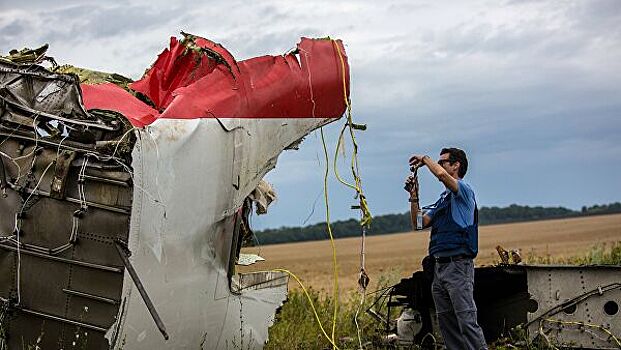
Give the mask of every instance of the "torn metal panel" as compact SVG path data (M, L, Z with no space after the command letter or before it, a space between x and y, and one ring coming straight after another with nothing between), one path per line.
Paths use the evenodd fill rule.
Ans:
M528 283L533 309L528 318L528 332L533 337L548 337L553 343L582 348L619 348L621 344L614 342L610 335L621 336L621 315L618 310L621 303L621 266L539 266L528 270Z
M107 120L86 112L82 102L82 97L76 76L54 73L40 66L34 65L28 65L24 66L0 61L0 100L5 112L3 119L15 125L33 126L33 119L38 127L52 136L59 136L65 131L41 122L45 120L54 120L66 122L78 129L72 133L85 132L85 128L91 128L90 135L99 131L118 131L121 125L118 119ZM33 116L40 116L37 123ZM93 137L97 139L101 135L97 134Z
M134 182L143 189L135 191L129 247L133 254L131 259L165 324L170 337L168 343L163 339L149 317L141 299L131 283L127 282L123 294L128 299L122 321L133 326L127 327L117 336L130 347L197 346L206 332L213 342L205 343L204 348L224 348L243 343L245 348L261 348L267 336L267 327L254 324L252 320L265 320L267 315L272 315L286 296L286 283L268 290L233 288L229 277L233 243L237 211L267 172L272 169L279 153L288 145L327 121L322 119L308 118L291 120L285 125L278 119L260 120L242 119L239 127L230 132L223 129L215 119L178 120L159 119L142 132L133 154ZM244 325L240 331L240 319ZM187 185L198 183L202 186Z
M276 310L286 298L288 276L277 271L238 275L235 268L253 197L266 197L265 208L274 195L267 189L255 192L265 174L274 167L280 153L315 129L339 118L345 109L343 83L348 86L348 67L340 41L303 39L299 46L300 62L294 54L236 62L223 48L202 38L186 37L186 43L172 42L173 52L135 85L135 91L110 83L78 85L77 76L52 72L36 64L40 55L23 65L0 59L0 189L7 194L0 199L0 320L5 343L12 349L39 341L43 349L66 348L79 336L91 349L263 348ZM133 95L140 87L149 86L141 100ZM199 84L210 85L202 92L194 90Z
M153 66L141 80L129 84L130 89L144 95L153 103L149 106L122 88L112 83L94 85L82 84L85 106L89 109L113 110L123 114L136 126L145 126L160 118L184 119L205 118L340 118L345 110L344 90L349 97L349 68L343 45L340 40L302 38L295 52L280 56L264 56L236 62L228 52L218 44L199 37L186 36L184 40L171 39L170 48L162 52Z
M612 335L621 336L621 315L618 307L621 303L621 266L557 266L535 265L502 265L490 267L479 267L475 269L475 285L474 296L478 311L478 322L481 326L488 343L508 334L510 330L520 326L527 330L529 340L537 340L567 347L600 349L619 348ZM394 286L389 296L389 307L405 307L404 315L409 315L406 329L416 331L397 335L403 345L429 341L428 333L433 334L436 339L441 339L431 295L431 281L421 272L417 272ZM385 320L389 332L389 322Z

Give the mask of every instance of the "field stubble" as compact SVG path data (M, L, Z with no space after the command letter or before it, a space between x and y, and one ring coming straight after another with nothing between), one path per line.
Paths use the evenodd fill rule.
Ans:
M539 257L552 256L556 257L573 256L585 253L591 246L621 241L621 214L609 215L482 226L479 230L479 255L476 260L477 265L489 265L499 261L495 248L498 244L507 249L519 249L524 257L534 255ZM238 272L245 272L278 268L286 268L301 278L305 285L317 290L331 291L333 282L332 253L329 240L263 246L242 249L246 253L257 253L267 260L248 267L239 267ZM373 280L389 273L407 277L420 268L420 262L426 254L429 236L429 231L422 231L366 237L366 270L372 280L371 286L376 285ZM356 287L360 263L360 238L335 239L339 272L339 286L342 291L353 291ZM291 278L290 287L297 288L297 284Z

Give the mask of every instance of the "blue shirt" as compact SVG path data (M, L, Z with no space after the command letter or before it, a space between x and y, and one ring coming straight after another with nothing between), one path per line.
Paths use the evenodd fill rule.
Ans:
M476 204L474 192L469 184L462 179L458 179L458 191L451 197L451 210L454 222L464 228L473 224L474 222L474 213ZM434 206L424 213L432 219L436 209ZM447 196L450 190L448 189L441 194L441 199Z

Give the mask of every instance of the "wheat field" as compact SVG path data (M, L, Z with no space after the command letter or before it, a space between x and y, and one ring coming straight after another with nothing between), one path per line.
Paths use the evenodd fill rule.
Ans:
M621 241L621 214L598 216L483 226L479 228L479 255L476 260L478 266L496 263L498 259L495 247L500 245L507 249L519 249L524 257L533 254L540 256L573 256L585 253L595 245L604 244ZM238 267L238 272L284 268L289 270L301 278L304 284L317 290L330 291L333 283L332 250L329 240L263 246L242 249L244 253L256 253L267 260L247 267ZM366 237L365 268L371 279L371 287L380 276L389 274L407 277L420 268L420 262L426 254L429 236L429 231L422 231ZM360 264L361 238L344 238L335 240L339 273L339 289L345 292L356 288ZM290 287L295 288L297 284L291 278Z

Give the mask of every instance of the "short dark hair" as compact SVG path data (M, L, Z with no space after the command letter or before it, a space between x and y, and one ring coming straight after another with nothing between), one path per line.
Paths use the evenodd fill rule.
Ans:
M458 148L452 148L443 148L440 153L440 155L449 153L449 157L448 159L451 164L455 163L456 161L460 161L460 167L458 173L458 177L463 178L467 172L468 166L468 161L466 155L464 151Z

